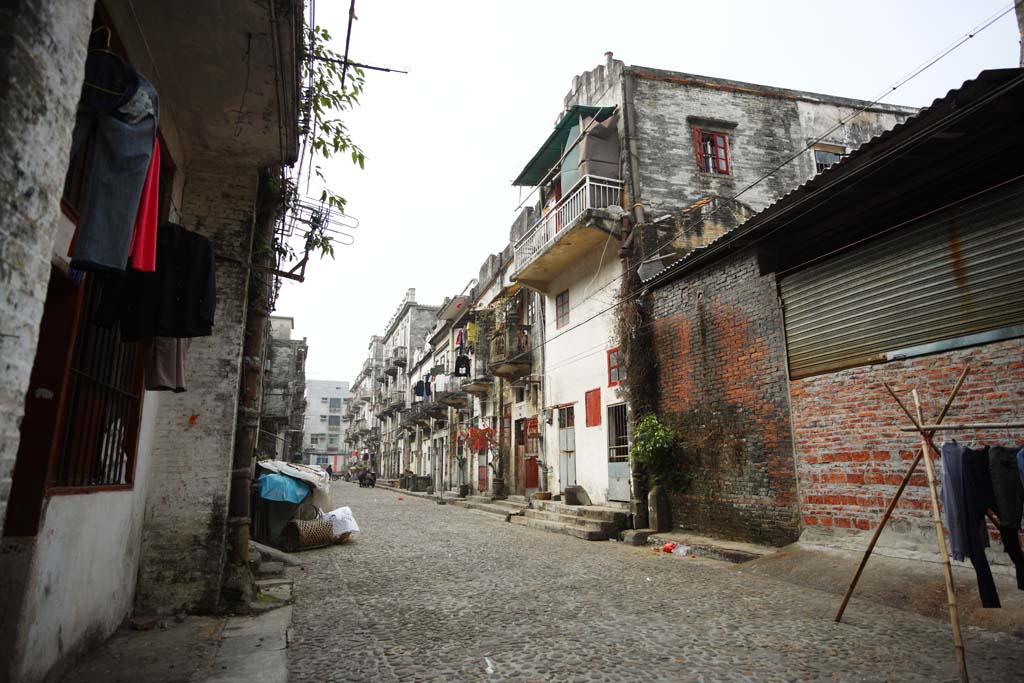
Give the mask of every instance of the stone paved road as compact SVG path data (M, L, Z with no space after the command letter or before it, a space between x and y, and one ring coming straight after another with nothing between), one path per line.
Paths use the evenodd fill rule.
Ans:
M332 491L336 503L351 505L362 531L354 543L304 553L305 569L296 579L293 636L289 651L290 681L810 681L955 681L949 625L909 613L853 602L842 625L832 622L835 596L743 574L742 568L707 560L655 555L651 550L611 542L593 543L508 524L499 517L410 497L339 482ZM1011 636L971 628L964 633L973 683L1024 681L1024 642Z

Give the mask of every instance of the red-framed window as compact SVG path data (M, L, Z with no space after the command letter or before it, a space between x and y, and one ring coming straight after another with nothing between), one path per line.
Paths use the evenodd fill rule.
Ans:
M702 171L708 173L727 175L731 173L728 149L728 138L726 134L712 131L703 130L698 127L693 127L694 144L697 166Z
M586 427L600 426L601 422L601 392L599 388L585 392Z
M608 387L618 386L626 377L626 370L622 353L620 347L608 350L607 354L608 368Z
M561 328L568 325L570 313L569 300L569 291L566 290L556 296L556 328Z

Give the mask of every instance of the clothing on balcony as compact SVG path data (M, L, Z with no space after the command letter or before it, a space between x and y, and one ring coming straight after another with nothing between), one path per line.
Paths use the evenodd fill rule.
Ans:
M468 377L470 373L470 360L468 356L463 354L457 357L455 363L455 368L454 375L462 377Z

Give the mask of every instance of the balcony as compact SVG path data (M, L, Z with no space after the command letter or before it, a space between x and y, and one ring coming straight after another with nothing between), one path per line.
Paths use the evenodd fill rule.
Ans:
M395 360L393 356L390 356L385 359L384 364L384 368L383 373L388 376L395 377L398 371L398 367L395 363Z
M477 396L485 396L493 391L493 385L494 377L489 369L486 360L486 354L478 354L474 357L472 377L463 378L460 389L465 393Z
M404 368L407 366L407 352L405 346L398 346L393 349L391 362L394 366Z
M491 339L490 354L488 361L488 370L494 375L507 380L515 380L531 373L533 362L533 350L531 344L530 326L510 323L496 329Z
M392 412L398 410L404 409L406 405L406 399L405 392L399 391L393 391L389 393L388 402L388 410Z
M572 189L525 235L515 244L515 263L517 269L512 279L536 290L547 293L551 282L568 266L595 249L600 250L610 235L621 240L621 214L603 210L609 207L621 207L622 182L618 180L588 175L582 177Z
M376 381L382 384L386 384L388 381L388 375L382 373L378 375L375 377Z
M464 408L468 406L470 397L462 387L469 381L469 378L450 375L446 390L435 393L435 400L440 403L453 408Z

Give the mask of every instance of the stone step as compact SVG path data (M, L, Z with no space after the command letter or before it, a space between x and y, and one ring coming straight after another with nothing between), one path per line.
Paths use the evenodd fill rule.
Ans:
M598 506L581 506L569 505L556 501L539 501L534 501L535 509L563 515L584 517L591 520L609 522L616 524L621 528L625 528L628 522L628 512L617 508Z
M283 575L285 566L283 562L279 561L261 561L257 568L257 574L262 577L271 576L279 576Z
M527 509L522 513L526 518L543 520L592 530L606 532L609 536L617 536L620 530L619 524L602 520L598 520L576 515L565 515L545 510Z
M456 506L490 513L504 517L510 515L518 515L523 508L519 506L503 504L503 501L479 502L474 500L468 499L459 499L451 501L451 504Z
M559 533L590 541L596 541L607 540L610 536L609 532L602 530L597 530L581 526L567 524L534 517L518 516L513 516L510 521L515 524L554 533Z

